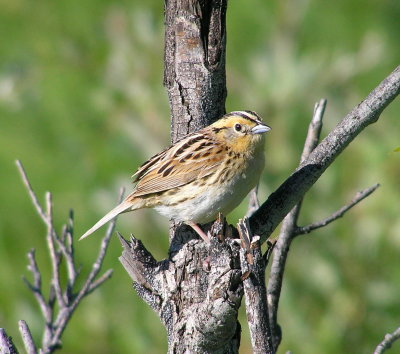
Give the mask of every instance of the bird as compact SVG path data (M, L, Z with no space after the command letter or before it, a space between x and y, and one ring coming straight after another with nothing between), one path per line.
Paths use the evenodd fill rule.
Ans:
M153 208L161 214L178 223L182 222L192 227L203 240L208 244L209 238L199 225L215 220L219 213L226 215L240 204L253 187L257 185L265 163L264 149L265 133L272 129L265 124L257 113L247 110L227 113L214 123L198 131L188 135L154 156L140 166L132 177L136 184L132 192L122 202L103 217L97 223L81 236L80 240L85 238L120 214L144 208Z

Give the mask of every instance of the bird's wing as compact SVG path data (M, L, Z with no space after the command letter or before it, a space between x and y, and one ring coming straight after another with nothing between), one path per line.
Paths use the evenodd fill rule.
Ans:
M189 136L169 148L154 156L140 167L133 177L136 177L135 181L138 182L134 191L129 197L136 197L154 193L158 193L187 184L198 178L201 178L213 173L219 167L224 156L224 147L218 142L203 133L196 133Z

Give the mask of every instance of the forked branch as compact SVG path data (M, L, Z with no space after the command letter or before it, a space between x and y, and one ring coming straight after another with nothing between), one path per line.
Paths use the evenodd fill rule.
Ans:
M349 210L376 190L380 186L377 184L357 194L351 202L340 209L329 217L319 222L303 227L298 227L297 222L301 207L302 198L293 208L284 219L279 237L277 241L276 248L271 269L271 273L268 285L268 299L270 322L272 337L274 340L274 348L276 349L280 341L280 329L277 322L277 314L285 267L290 245L295 236L307 233L327 225L342 216ZM306 163L317 147L322 126L323 115L326 107L326 100L323 99L316 103L313 116L308 131L300 161L300 167L306 165Z
M293 207L302 199L304 195L332 163L335 159L346 147L351 142L356 138L361 131L369 125L377 121L381 113L398 95L400 91L400 65L368 95L367 98L357 105L328 135L312 152L307 159L305 159L291 176L273 193L269 197L255 213L250 218L250 224L253 234L261 235L261 241L264 242Z
M67 224L63 226L61 233L57 233L53 221L53 205L51 193L46 192L46 209L41 206L20 161L16 162L24 184L31 198L33 204L39 216L48 229L46 239L49 251L52 269L52 274L48 298L43 294L41 273L35 258L35 253L34 249L28 252L28 270L32 273L33 282L23 278L28 287L34 295L39 305L45 322L42 341L42 347L39 351L33 340L28 324L24 321L19 322L20 331L27 353L51 353L61 346L61 337L73 313L83 298L89 294L112 276L112 270L108 270L102 276L98 277L115 224L115 220L111 222L101 243L98 255L89 274L80 289L73 291L81 268L75 265L75 260L73 243L74 221L71 210ZM64 260L67 276L65 287L60 277L60 267L62 260ZM120 201L124 191L121 190Z
M289 213L285 218L283 222L280 234L276 243L275 251L268 285L268 304L270 325L273 341L273 346L276 350L279 345L281 338L281 333L277 321L278 308L284 272L290 244L294 236L294 231L297 227L296 225L301 206L301 199ZM301 158L300 163L306 160L317 145L322 127L322 121L327 102L324 98L315 104L313 117L310 123Z

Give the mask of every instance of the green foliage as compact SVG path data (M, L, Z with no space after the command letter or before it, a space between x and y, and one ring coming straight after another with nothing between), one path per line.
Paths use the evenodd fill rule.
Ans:
M162 86L163 52L163 2L115 1L55 1L1 0L0 25L0 159L1 171L0 268L0 323L20 346L16 320L27 319L38 342L42 323L38 308L19 277L26 272L26 252L36 247L39 265L47 278L49 265L44 238L45 229L35 214L17 174L14 159L21 159L39 196L49 189L54 194L56 223L61 226L70 208L75 209L77 237L115 203L120 185L130 187L130 175L142 161L169 144L169 109L166 93ZM227 75L229 93L226 110L255 109L273 129L267 142L268 163L260 190L262 200L275 189L296 166L315 101L323 97L328 99L323 135L327 132L398 64L400 49L398 43L400 3L394 0L337 1L333 3L316 1L230 1L228 10ZM400 132L399 102L395 102L384 112L381 121L369 128L341 155L305 199L301 222L307 223L326 216L350 200L356 191L380 181L383 187L343 218L327 228L296 240L291 249L283 292L279 317L283 330L282 352L290 349L297 353L370 352L386 333L399 326L400 269L398 265L400 246L399 199L400 162L398 154L392 153ZM78 309L64 336L64 352L111 353L161 353L167 348L165 332L155 315L133 292L129 278L117 260L122 248L114 238L104 265L115 269L114 277ZM151 210L120 217L117 229L125 235L133 231L160 260L167 255L167 221ZM99 236L77 244L77 256L85 271L97 252ZM245 204L229 217L233 223L244 213ZM246 333L241 352L249 352L249 341Z

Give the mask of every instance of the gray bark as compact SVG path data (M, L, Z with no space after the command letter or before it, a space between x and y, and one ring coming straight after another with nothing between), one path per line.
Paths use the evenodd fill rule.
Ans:
M209 1L189 0L165 0L165 49L164 84L168 91L171 113L171 137L174 142L191 132L195 131L212 123L225 113L226 86L225 67L225 47L226 40L225 21L227 5L227 0L213 0Z
M242 276L244 288L244 294L246 306L246 311L253 351L256 354L274 354L272 335L269 324L269 314L267 300L267 296L265 284L265 270L271 253L274 246L271 243L264 257L261 250L261 245L259 241L259 236L254 237L250 234L248 220L248 218L239 221L238 226L242 247L240 251L240 259L242 272Z
M18 354L18 352L13 342L11 337L8 336L4 328L0 328L0 353L3 354Z
M178 251L172 251L169 258L158 263L145 248L141 242L133 237L127 242L121 238L124 250L120 260L134 282L134 287L137 292L158 314L167 330L168 338L168 353L238 353L240 338L240 327L237 318L243 292L239 259L239 245L231 239L232 229L225 224L224 220L218 220L213 226L211 232L212 236L210 245L206 245L203 240L193 239L185 242ZM185 234L190 229L185 228L178 231L182 241L189 237Z

